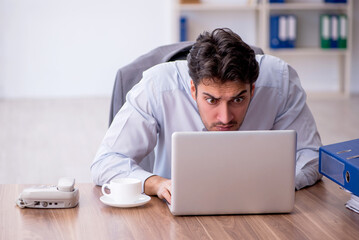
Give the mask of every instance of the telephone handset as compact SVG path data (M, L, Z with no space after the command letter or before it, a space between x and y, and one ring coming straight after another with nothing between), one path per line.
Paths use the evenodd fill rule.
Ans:
M70 208L78 206L79 196L79 192L77 188L74 188L75 182L75 178L69 178L65 177L59 179L57 186L38 186L25 189L23 191L16 202L19 207L22 208L28 207L29 208Z

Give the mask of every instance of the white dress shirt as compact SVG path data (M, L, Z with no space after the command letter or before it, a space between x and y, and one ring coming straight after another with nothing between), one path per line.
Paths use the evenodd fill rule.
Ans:
M192 98L190 90L190 77L188 73L187 61L177 61L157 65L144 72L142 80L126 95L126 102L117 114L107 132L91 166L92 179L97 185L101 185L116 177L132 177L141 179L143 184L149 176L156 175L171 179L171 135L177 131L202 131L204 127L199 114L196 102ZM292 129L297 131L296 177L295 181L296 189L314 184L321 176L318 171L318 148L322 145L314 119L306 103L306 95L301 86L299 78L295 70L286 63L278 58L268 55L256 55L260 68L260 73L255 85L255 90L243 123L239 130L269 130Z

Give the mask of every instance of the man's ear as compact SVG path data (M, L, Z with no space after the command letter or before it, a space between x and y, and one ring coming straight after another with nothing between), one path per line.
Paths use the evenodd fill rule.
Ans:
M193 80L191 80L191 87L190 88L192 97L194 100L195 102L196 100L196 88L193 82Z
M254 82L251 87L251 99L252 99L254 95L255 86Z

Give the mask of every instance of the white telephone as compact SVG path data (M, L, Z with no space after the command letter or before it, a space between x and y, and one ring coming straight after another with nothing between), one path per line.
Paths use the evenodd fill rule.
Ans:
M16 203L21 209L26 207L31 208L70 208L78 206L79 196L79 190L76 188L74 188L75 180L74 178L60 178L57 186L40 186L24 189L20 195Z

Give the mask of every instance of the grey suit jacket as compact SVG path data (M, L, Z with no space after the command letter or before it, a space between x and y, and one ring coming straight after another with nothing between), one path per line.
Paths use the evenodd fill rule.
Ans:
M109 125L111 125L113 119L117 113L124 103L127 92L137 83L139 82L142 77L143 72L151 67L160 63L183 59L186 59L187 55L189 52L194 42L187 41L158 47L147 53L141 56L129 64L119 69L116 75L113 91L110 108ZM256 54L263 54L263 50L257 47L251 46Z

